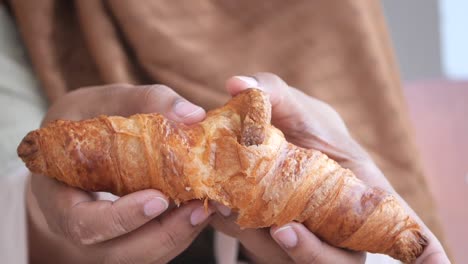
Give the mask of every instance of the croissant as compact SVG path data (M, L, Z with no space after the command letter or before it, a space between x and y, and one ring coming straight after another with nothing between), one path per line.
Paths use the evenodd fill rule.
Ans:
M257 228L284 224L291 221L301 222L312 232L331 245L352 250L387 254L404 262L413 262L422 252L427 244L427 240L416 221L410 217L394 196L379 188L370 187L354 176L350 170L342 168L339 164L317 150L302 148L287 142L282 132L271 125L271 107L267 95L257 89L249 89L230 100L225 106L209 112L203 122L189 126L171 121L158 114L137 114L127 118L115 116L101 116L93 119L78 121L55 121L40 129L28 133L18 148L18 154L32 172L47 175L67 184L89 191L105 191L120 195L151 188L160 190L177 203L198 199L212 200L223 204L238 212L237 224L245 228Z

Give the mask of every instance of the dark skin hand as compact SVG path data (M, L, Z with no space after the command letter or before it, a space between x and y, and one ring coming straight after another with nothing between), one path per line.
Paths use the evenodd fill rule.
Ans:
M439 263L450 263L444 250L439 241L415 213L395 191L379 169L365 151L351 136L339 114L325 103L309 96L288 85L279 77L270 73L258 73L249 77L241 76L231 77L226 84L226 88L232 96L250 87L259 87L270 95L270 100L272 104L272 123L284 133L288 141L301 147L317 149L321 151L338 162L344 167L352 170L356 176L371 186L377 186L394 194L418 222L429 239L429 244L421 256L417 259L416 263L432 264ZM302 224L293 222L283 226L257 230L251 229L241 230L234 222L235 216L224 217L218 213L211 224L217 229L239 240L246 254L256 263L365 263L365 253L353 252L333 247L320 240L306 229ZM225 213L229 211L218 205L220 211Z
M209 210L206 215L202 201L192 201L178 208L168 208L168 198L157 190L144 190L121 197L114 201L97 200L95 195L65 185L43 175L33 175L29 180L27 196L30 260L34 263L166 263L185 250L208 223L213 210ZM44 124L56 119L68 119L75 120L91 118L102 114L127 116L137 113L158 112L173 120L190 124L204 119L205 113L203 109L188 102L169 88L161 85L147 86L110 85L108 86L86 88L71 93L58 100L50 109L43 123Z

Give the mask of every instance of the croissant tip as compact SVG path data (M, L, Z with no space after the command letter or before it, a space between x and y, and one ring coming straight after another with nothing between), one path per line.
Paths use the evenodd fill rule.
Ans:
M413 263L421 255L428 244L428 238L418 229L411 229L407 230L400 234L399 238L392 249L392 253L388 254L397 259L398 259L404 263Z
M19 145L17 149L17 154L31 171L37 171L41 166L38 157L39 153L38 132L36 131L31 131L25 136Z
M26 160L31 156L33 155L39 150L36 138L34 135L35 130L27 134L22 140L17 149L17 153L20 158L24 160Z

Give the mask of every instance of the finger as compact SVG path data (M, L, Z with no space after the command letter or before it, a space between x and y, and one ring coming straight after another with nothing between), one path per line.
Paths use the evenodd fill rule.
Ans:
M76 243L84 245L92 244L107 240L124 234L136 229L165 211L168 206L168 199L161 192L154 190L146 190L137 192L121 197L114 202L105 200L95 201L92 195L75 188L69 187L61 183L47 177L40 175L34 175L31 179L32 183L31 188L44 215L48 216L46 220L51 231Z
M323 263L365 263L365 254L361 252L353 252L332 247L322 241L314 235L301 224L293 222L283 226L271 228L270 232L275 241L281 246L296 263L309 263L307 264L316 263L314 264Z
M284 132L287 139L292 143L305 147L320 150L340 161L345 160L351 160L367 158L367 156L361 157L363 152L351 137L343 121L336 111L326 103L309 96L285 83L280 77L270 73L257 73L250 77L242 76L236 76L229 79L226 84L227 90L233 95L251 87L257 87L270 95L270 101L272 105L272 124Z
M37 203L37 205L44 216L44 218L50 230L56 234L62 237L65 235L65 226L64 221L66 217L67 209L80 202L91 201L95 199L91 194L75 188L69 187L53 179L43 175L32 175L31 179L30 189Z
M330 131L320 131L328 127L338 128L339 130L347 133L347 129L343 121L336 111L327 104L305 94L301 91L295 88L291 87L283 80L279 76L269 73L257 73L250 77L244 76L235 76L229 79L226 84L226 88L231 95L235 95L244 90L249 88L256 87L264 91L269 94L272 107L272 122L281 128L286 127L290 130L292 129L301 133L307 129L315 129L318 134L326 134ZM320 126L314 126L305 120L315 119L315 124L323 124ZM306 125L313 127L305 128Z
M208 223L214 210L210 207L206 213L202 202L198 201L192 201L181 207L175 209L167 214L156 219L150 222L141 228L129 234L107 242L102 245L108 253L106 257L106 263L166 263L187 248L195 238Z
M234 222L237 218L237 214L231 212L229 208L217 203L213 203L214 207L218 213L213 218L210 224L217 230L229 236L237 238L244 248L249 259L256 263L286 263L290 262L290 258L272 239L267 229L242 229Z
M168 208L168 200L161 192L154 190L144 190L129 194L118 199L114 202L108 201L96 201L80 202L72 206L64 212L63 222L65 235L71 240L79 244L86 245L94 244L120 236L130 232L140 227L161 214Z
M271 239L268 229L246 229L241 232L238 239L243 246L245 250L246 255L255 263L292 263L291 259L278 245L275 241Z
M127 116L139 113L159 113L172 120L189 124L200 121L205 117L205 113L204 109L188 101L167 86L161 85L154 85L136 86L117 84L104 86L84 88L75 91L67 95L52 106L44 123L56 119L62 119L77 120L95 117L99 115L112 115ZM83 102L86 102L86 107L83 107Z
M424 252L416 261L415 263L417 264L434 263L443 264L447 264L451 263L448 257L441 246L432 252L426 254L427 248Z
M230 216L231 216L232 213L231 208L228 207L218 202L214 201L210 201L210 206L211 204L214 209L215 207L216 212L225 217L226 218Z
M203 109L190 103L169 88L161 85L142 86L120 85L109 85L101 87L93 87L80 89L67 95L52 106L47 118L43 123L56 119L65 119L76 120L94 117L101 114L126 116L137 113L143 113L158 112L173 120L186 123L198 122L206 116ZM79 243L89 243L107 239L126 231L116 232L108 230L97 239L96 228L91 226L89 231L81 231L68 219L75 219L79 224L82 216L70 217L72 207L80 203L75 209L88 208L84 205L101 208L113 204L104 201L94 204L92 195L77 189L68 187L54 180L41 176L32 177L32 190L51 230L59 234L68 236ZM140 221L136 221L121 230L129 230L145 223ZM82 240L81 233L87 234ZM94 213L84 215L94 215Z
M163 194L155 190L146 190L137 192L121 197L114 202L105 200L94 201L91 195L74 188L69 187L50 179L46 178L31 186L33 188L41 188L48 187L48 193L50 194L45 196L41 194L37 197L42 198L39 205L46 216L47 222L52 231L79 245L86 245L98 243L127 233L133 231L164 212L168 206L168 200ZM35 175L31 180L36 181L43 175Z
M250 88L257 88L266 92L270 97L270 101L272 105L272 118L280 120L284 118L285 115L290 115L298 110L298 106L297 101L293 103L291 89L283 80L274 74L266 73L258 73L251 76L234 76L227 80L226 84L226 88L231 95L235 95L244 90ZM282 110L287 108L287 112Z

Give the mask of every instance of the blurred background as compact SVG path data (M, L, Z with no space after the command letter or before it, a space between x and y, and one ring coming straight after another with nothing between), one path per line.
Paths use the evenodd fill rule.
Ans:
M457 263L468 263L468 199L468 1L462 0L382 0L383 6L404 83L404 91L418 146L420 150L430 188L435 198L445 233L445 240L450 247L450 254Z

